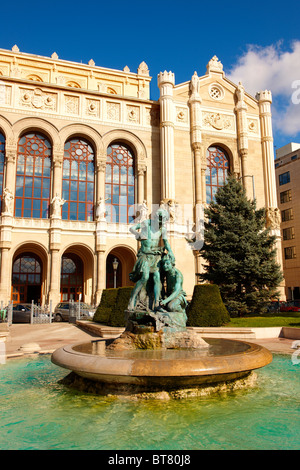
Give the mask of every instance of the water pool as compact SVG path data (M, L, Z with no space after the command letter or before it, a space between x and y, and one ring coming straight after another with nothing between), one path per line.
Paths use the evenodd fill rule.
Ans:
M299 450L300 444L300 364L293 364L290 356L275 355L272 363L257 371L257 387L216 397L163 401L148 400L140 401L132 401L110 397L99 397L68 389L57 382L66 375L66 371L57 367L51 363L50 356L37 356L33 358L12 359L0 365L0 450L8 450L143 450L268 450L276 449Z

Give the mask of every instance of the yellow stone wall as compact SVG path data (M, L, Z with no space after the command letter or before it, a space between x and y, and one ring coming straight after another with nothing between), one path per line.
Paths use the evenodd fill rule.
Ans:
M6 140L5 152L6 162L4 187L9 187L13 194L15 189L15 168L18 140L27 131L39 131L51 141L53 154L52 195L61 194L61 166L65 141L72 137L81 137L90 141L95 153L95 202L104 194L104 176L107 147L113 142L122 142L129 145L135 155L135 172L136 204L146 201L150 212L152 204L158 205L162 199L172 200L180 206L181 216L169 225L169 239L176 258L176 264L184 276L184 288L190 298L197 278L196 274L202 269L198 254L186 242L187 226L194 226L196 197L204 204L206 152L210 145L220 145L228 154L232 171L239 177L250 175L249 184L243 179L249 198L253 197L253 180L258 206L270 206L264 177L267 159L273 159L268 150L262 151L263 136L261 132L261 113L258 100L245 92L242 98L237 98L237 86L228 80L219 61L213 58L208 65L206 74L199 77L198 107L195 115L197 131L195 131L191 95L191 80L177 85L173 74L165 72L157 77L161 93L159 101L151 101L149 92L151 79L147 65L143 61L135 74L126 67L122 70L113 70L97 66L92 59L87 65L59 59L55 53L49 58L20 52L15 45L12 51L0 49L0 129ZM133 266L138 246L127 225L54 219L24 219L2 213L0 238L1 258L0 285L0 300L6 304L11 298L12 263L16 255L25 250L39 255L43 264L41 299L43 303L60 301L60 259L67 250L79 254L84 263L84 301L91 303L98 303L106 283L106 258L111 253L122 261L122 285L130 285L128 275ZM239 103L245 110L242 132L238 126L237 107ZM276 182L271 179L270 184L273 188ZM270 120L267 106L266 119Z

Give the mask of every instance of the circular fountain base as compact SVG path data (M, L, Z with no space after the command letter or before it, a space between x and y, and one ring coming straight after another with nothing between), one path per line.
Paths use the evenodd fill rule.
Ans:
M172 396L203 395L207 392L238 388L251 385L254 376L251 372L270 363L273 355L266 349L259 345L242 341L210 338L204 338L210 347L204 349L132 350L115 351L106 348L105 340L87 343L65 346L55 351L52 355L52 363L74 372L66 381L81 389L103 394L155 396L165 394Z

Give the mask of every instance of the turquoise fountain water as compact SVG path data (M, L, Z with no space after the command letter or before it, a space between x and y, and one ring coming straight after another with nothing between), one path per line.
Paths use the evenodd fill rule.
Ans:
M300 449L300 364L293 364L290 356L275 355L272 363L257 371L257 387L207 398L162 401L156 400L142 400L134 401L117 398L96 396L69 389L57 382L65 376L65 371L54 366L48 356L10 360L5 364L0 365L0 449L34 449L135 450L199 450L203 449L218 450Z

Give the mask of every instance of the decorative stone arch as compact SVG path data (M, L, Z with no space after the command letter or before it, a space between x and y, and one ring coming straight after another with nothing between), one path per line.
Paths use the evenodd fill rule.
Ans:
M137 165L141 163L145 163L144 160L147 159L147 153L146 148L142 141L134 134L132 132L120 129L116 129L106 133L103 137L102 142L105 153L110 144L117 142L123 143L129 145L134 153L136 164Z
M26 241L17 245L12 253L11 264L11 269L9 275L12 280L12 273L13 265L16 259L23 253L31 253L36 256L41 260L42 266L41 280L40 289L40 299L42 304L44 304L47 297L47 293L49 273L48 266L49 266L48 253L47 247L40 243L32 240ZM12 281L12 292L13 290L13 279ZM25 302L27 301L31 301L26 298Z
M26 133L33 131L40 133L46 136L50 141L53 149L59 149L61 145L60 146L60 141L59 137L58 130L54 125L43 119L39 118L27 117L29 118L23 118L16 122L13 126L13 131L16 145L17 145L19 138Z
M35 74L28 74L30 75L26 76L26 79L29 80L33 81L42 82L44 81L39 75Z
M1 116L0 117L0 131L4 136L6 141L6 145L9 146L14 144L14 138L13 127L11 123L5 117Z
M237 153L235 154L231 147L230 147L225 143L221 141L217 141L212 139L211 141L206 142L206 146L205 146L203 158L205 159L205 165L206 163L206 154L207 150L211 147L218 147L224 150L224 151L227 155L229 160L229 163L230 173L235 173L239 172L239 167L237 168L238 155Z
M130 281L129 276L130 273L133 269L136 259L136 254L135 250L131 247L126 245L116 245L107 252L106 257L106 287L111 284L111 272L112 274L111 265L108 272L108 263L111 262L116 257L120 264L118 267L119 272L118 283L122 285L116 285L119 287L132 286L134 283Z
M104 158L105 151L105 147L103 145L102 141L102 137L96 130L89 126L84 124L71 124L62 128L59 132L60 140L63 147L68 140L75 137L79 137L88 140L92 146L94 150L95 154L95 163Z
M91 303L92 299L93 287L93 279L95 259L95 255L92 249L87 245L83 243L71 243L63 248L60 252L60 260L65 255L70 254L74 254L78 256L82 260L83 266L83 302ZM59 268L60 276L61 274L61 262ZM61 289L61 282L60 284L60 291Z

